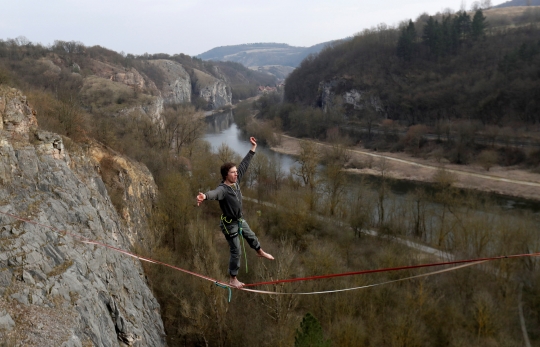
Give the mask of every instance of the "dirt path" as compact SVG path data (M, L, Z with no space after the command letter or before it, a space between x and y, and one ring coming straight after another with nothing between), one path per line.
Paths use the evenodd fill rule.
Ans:
M348 169L349 172L362 174L381 175L380 164L386 160L386 174L390 177L397 179L426 182L433 182L435 174L443 169L452 176L455 186L465 188L537 200L540 200L540 175L512 167L492 167L488 173L481 166L473 165L462 166L448 163L438 163L434 161L411 157L404 153L397 153L375 152L352 146L349 151L354 158L367 164L368 168L360 169ZM298 155L300 148L300 142L305 140L292 137L283 134L281 144L270 149L278 152L293 155ZM313 141L321 147L329 147L325 144Z

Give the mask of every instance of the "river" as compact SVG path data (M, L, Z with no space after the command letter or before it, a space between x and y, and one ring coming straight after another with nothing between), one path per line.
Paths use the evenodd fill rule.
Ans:
M250 149L249 137L241 131L234 122L232 111L231 112L219 113L206 117L207 128L204 139L210 143L214 151L217 151L220 146L224 143L237 153L242 156ZM490 199L503 209L512 210L522 210L540 214L540 201L530 200L490 193L484 193L484 197ZM431 184L426 183L398 180L392 180L390 186L392 193L399 198L413 192L419 188L430 190L434 189ZM269 157L279 161L283 172L288 173L291 167L296 165L296 159L292 156L275 152L264 146L258 145L257 151L262 152ZM379 178L371 175L364 175L363 180L368 182L373 186L377 186L380 182ZM352 181L358 181L360 175L353 175Z

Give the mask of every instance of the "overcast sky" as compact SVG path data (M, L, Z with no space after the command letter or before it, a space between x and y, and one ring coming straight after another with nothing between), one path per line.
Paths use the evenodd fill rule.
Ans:
M2 15L0 22L0 40L24 36L34 43L51 44L56 40L79 41L88 46L99 45L120 52L137 54L150 53L182 53L194 56L216 47L246 43L267 42L285 43L295 46L309 46L319 43L347 37L381 23L394 26L403 20L414 19L423 12L434 14L448 8L458 11L463 5L469 10L473 0L272 0L227 1L208 0L204 1L186 0L0 0ZM494 6L507 0L492 0Z

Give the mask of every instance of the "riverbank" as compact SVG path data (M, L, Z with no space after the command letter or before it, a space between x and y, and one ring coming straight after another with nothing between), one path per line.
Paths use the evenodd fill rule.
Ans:
M382 166L386 175L394 179L416 181L429 183L434 182L438 172L445 170L453 180L453 185L457 187L535 200L540 200L540 175L513 167L492 167L489 172L477 165L469 165L465 166L446 163L438 163L432 160L425 160L421 158L414 158L404 153L375 152L358 147L349 147L352 159L365 164L366 168L358 169L346 169L352 173L380 176ZM297 156L300 151L300 143L307 140L294 138L283 134L280 145L270 148L274 151L290 155ZM322 148L330 146L316 141L312 141Z

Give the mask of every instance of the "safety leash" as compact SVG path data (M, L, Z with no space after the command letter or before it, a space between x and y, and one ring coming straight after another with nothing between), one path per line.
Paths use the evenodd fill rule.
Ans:
M215 284L217 286L223 288L228 289L228 301L230 304L232 296L232 292L231 287L223 284L216 281Z
M248 273L248 269L247 256L245 249L245 245L244 241L242 223L242 219L239 219L238 222L239 234L241 237L242 246L245 260L246 268L246 273Z

